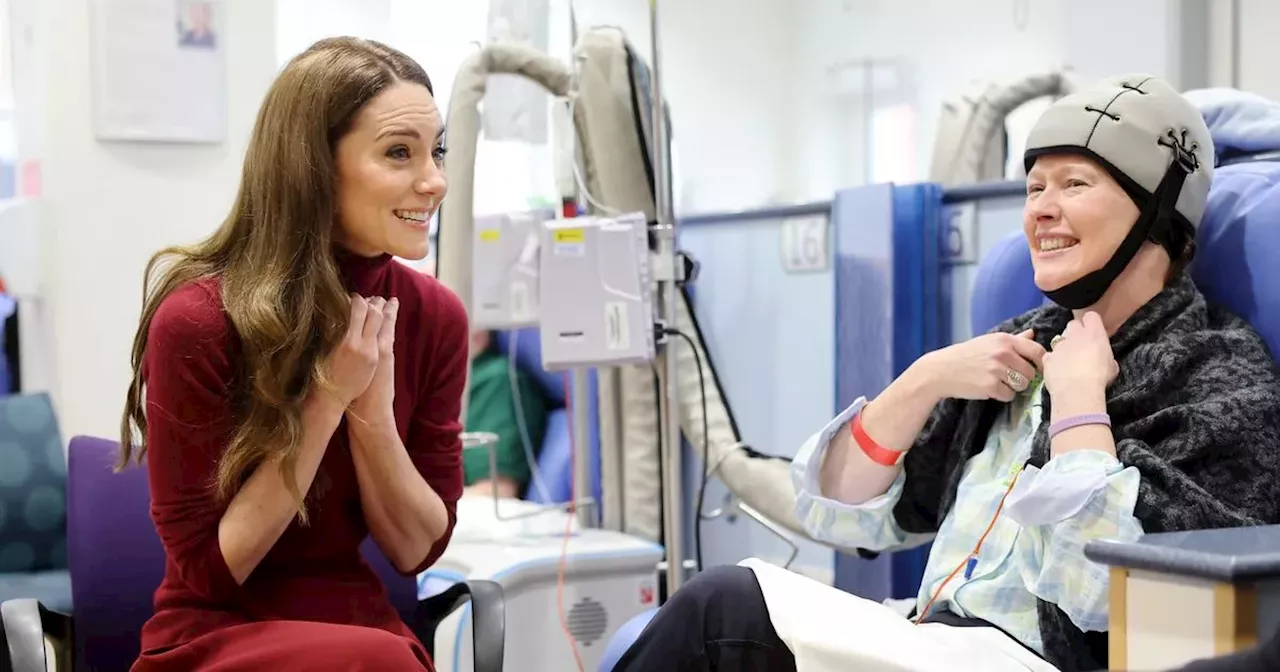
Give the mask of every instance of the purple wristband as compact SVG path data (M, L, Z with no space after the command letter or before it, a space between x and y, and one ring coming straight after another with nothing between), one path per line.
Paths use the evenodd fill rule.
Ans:
M1105 425L1110 427L1111 423L1109 415L1105 413L1089 414L1075 416L1060 420L1051 424L1048 432L1050 440L1062 432L1076 427L1088 425Z

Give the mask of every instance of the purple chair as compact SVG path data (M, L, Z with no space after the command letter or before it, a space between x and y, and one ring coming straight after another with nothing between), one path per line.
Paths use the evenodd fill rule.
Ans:
M34 600L12 600L3 604L4 629L0 631L0 659L7 641L14 672L24 672L24 665L45 672L42 637L54 641L58 668L106 672L127 671L139 652L139 631L153 610L152 597L164 574L164 552L149 515L149 490L145 468L131 467L118 474L112 471L118 450L117 442L77 435L71 441L69 451L68 498L68 554L74 610L73 619L44 608ZM504 604L500 585L485 581L461 582L440 594L419 602L413 577L400 576L370 540L362 548L366 558L384 580L393 603L430 652L437 623L470 599L472 607L478 670L501 672L505 629Z

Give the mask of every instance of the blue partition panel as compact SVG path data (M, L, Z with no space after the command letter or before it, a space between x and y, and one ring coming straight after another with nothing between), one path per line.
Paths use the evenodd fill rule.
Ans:
M899 375L921 356L949 344L951 312L944 287L941 250L943 242L941 188L937 183L894 187L894 213L893 217L895 300L894 376ZM913 598L919 591L930 546L926 545L919 548L892 554L891 596L895 598Z
M836 410L845 407L861 396L874 397L919 356L945 344L950 334L950 311L940 269L940 233L941 187L932 184L899 186L881 184L842 191L836 197L833 213L836 242L835 268L836 352ZM836 586L872 600L915 596L918 591L928 546L873 559L837 554Z

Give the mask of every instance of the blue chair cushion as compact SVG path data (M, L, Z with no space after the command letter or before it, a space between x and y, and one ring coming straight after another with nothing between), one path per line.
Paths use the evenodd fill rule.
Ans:
M1046 298L1034 283L1034 272L1028 246L1024 234L1020 231L1015 231L996 243L983 258L977 272L972 290L970 322L974 336L986 333L1008 319L1039 307L1045 303Z
M12 599L35 598L51 610L66 614L72 614L72 597L69 570L51 570L49 571L0 574L0 602Z
M51 401L47 394L0 397L0 469L0 574L67 569L66 530L66 459L61 437Z
M597 672L611 672L618 662L647 626L657 613L657 608L641 612L623 624L610 639L603 654Z
M544 438L538 458L538 467L546 493L541 491L531 482L528 488L526 499L539 503L567 502L572 496L572 481L570 451L571 427L567 409L560 408L550 412L547 417Z
M1242 163L1222 166L1216 169L1205 212L1197 237L1198 251L1191 268L1192 277L1205 295L1246 320L1261 334L1274 355L1280 353L1280 161Z

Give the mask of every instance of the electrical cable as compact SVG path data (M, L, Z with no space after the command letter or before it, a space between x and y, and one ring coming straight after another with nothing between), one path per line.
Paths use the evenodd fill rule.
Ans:
M560 557L557 566L556 593L557 613L562 631L567 638L578 672L585 672L582 656L570 625L568 613L565 607L565 593L568 557L568 548L572 535L573 523L577 516L576 483L576 469L571 468L570 482L571 490L565 528L562 540ZM569 439L571 465L576 462L576 451L583 448L577 445L571 431ZM566 401L566 408L570 418L574 416L571 395ZM569 374L564 372L562 379L566 390L570 389L571 384Z
M693 339L681 330L673 328L664 328L662 333L683 338L693 352L696 362L701 395L702 453L702 470L695 508L694 525L694 539L696 568L700 573L703 569L703 561L701 531L702 514L706 490L710 479L710 447L705 379L701 354ZM674 352L667 355L674 356Z

